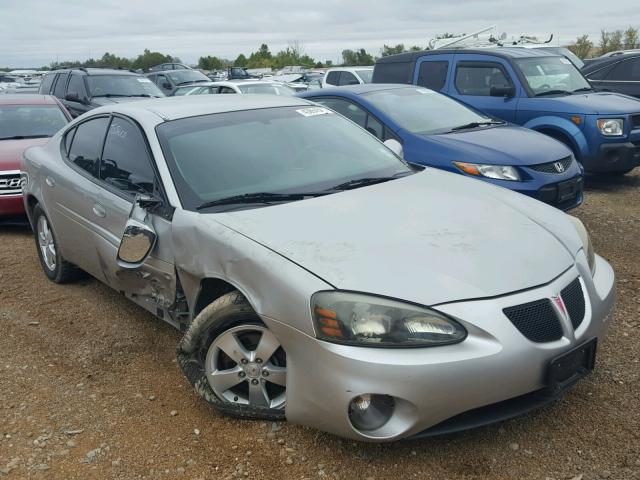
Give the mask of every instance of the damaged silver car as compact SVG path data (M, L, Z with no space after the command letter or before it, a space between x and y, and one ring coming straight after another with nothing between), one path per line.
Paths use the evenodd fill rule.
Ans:
M358 440L387 441L466 429L517 415L551 401L593 369L598 345L606 331L614 301L614 274L609 264L594 252L587 231L579 220L520 194L438 170L413 166L401 160L397 142L384 145L352 122L330 110L296 98L252 95L171 98L119 104L97 109L71 122L45 146L29 148L24 157L25 205L35 233L36 248L45 274L54 282L65 283L85 271L185 333L178 346L179 365L199 395L222 412L239 417L288 420Z

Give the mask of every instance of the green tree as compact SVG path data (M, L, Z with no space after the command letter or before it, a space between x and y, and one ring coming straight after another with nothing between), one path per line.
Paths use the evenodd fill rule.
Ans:
M215 56L207 56L205 57L200 57L198 61L198 68L205 70L220 70L223 66L223 61Z
M139 55L132 63L132 68L137 69L147 70L152 67L159 64L172 62L180 60L175 57L157 52L153 52L146 48L143 53L144 54Z
M247 65L247 59L245 55L240 53L234 62L234 66L242 67L246 67Z
M623 39L623 30L616 30L611 32L609 42L610 51L622 50L624 48Z
M267 44L262 44L258 51L252 53L247 61L247 68L267 68L272 67L273 62L272 55Z
M609 48L610 40L610 36L608 32L603 29L602 29L600 33L600 39L599 46L600 54L604 54L612 50Z
M371 54L367 53L365 49L362 48L356 51L348 49L342 51L343 66L344 65L358 66L371 65L375 63L375 59Z
M593 47L593 42L589 41L589 36L585 34L577 38L575 42L567 47L570 50L581 59L587 58L590 54Z
M624 33L623 41L625 49L633 49L640 48L640 42L639 33L638 29L630 26Z
M398 44L395 46L389 46L385 44L381 50L381 56L383 57L387 56L401 53L405 52L405 49L404 44Z

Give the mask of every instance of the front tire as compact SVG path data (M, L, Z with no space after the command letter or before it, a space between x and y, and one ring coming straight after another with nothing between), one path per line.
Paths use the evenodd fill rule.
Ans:
M244 296L236 290L219 298L202 310L194 320L178 345L177 356L181 369L198 394L222 413L239 418L274 420L283 420L285 416L286 372L286 355L275 335L263 324Z
M52 281L56 283L67 283L77 279L83 274L74 264L67 262L61 254L58 247L55 236L46 215L39 205L34 206L33 215L35 240L38 256L43 270L46 276Z

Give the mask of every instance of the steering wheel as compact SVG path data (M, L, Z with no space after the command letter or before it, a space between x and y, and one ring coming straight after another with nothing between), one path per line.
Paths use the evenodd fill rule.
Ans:
M551 88L552 87L548 84L544 84L539 87L539 88L543 90L550 90Z

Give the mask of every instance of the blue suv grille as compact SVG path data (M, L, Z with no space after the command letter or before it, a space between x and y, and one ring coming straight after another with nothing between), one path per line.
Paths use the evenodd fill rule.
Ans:
M635 114L637 115L632 115L631 118L632 129L639 129L640 127L640 114Z
M541 164L528 166L531 169L539 172L551 174L559 174L563 173L570 167L573 162L573 158L574 157L570 156L554 162L550 162Z

